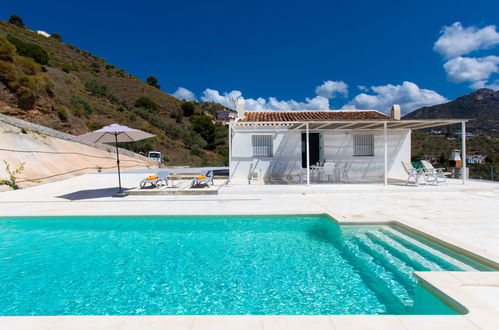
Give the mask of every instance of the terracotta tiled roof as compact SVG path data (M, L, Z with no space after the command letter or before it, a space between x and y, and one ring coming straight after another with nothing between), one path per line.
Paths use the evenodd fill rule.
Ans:
M314 111L251 111L245 112L245 117L238 121L243 122L278 122L301 121L318 121L341 120L383 120L392 119L388 116L375 110L362 110L340 111L330 110L332 111Z

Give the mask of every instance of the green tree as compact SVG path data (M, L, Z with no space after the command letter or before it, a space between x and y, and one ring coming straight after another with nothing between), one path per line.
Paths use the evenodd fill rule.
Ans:
M22 28L26 27L25 26L23 21L21 17L17 15L11 15L8 21L8 23L10 23Z
M62 42L62 38L60 34L56 33L54 33L50 35L50 39L53 39L59 42Z
M195 107L193 103L191 102L184 102L181 104L181 108L185 117L189 117L194 114L195 111Z
M216 133L216 128L212 121L209 117L202 115L193 117L192 122L192 127L191 125L192 130L199 134L207 143L207 148L212 150L216 147L215 143Z
M148 85L150 85L151 86L159 89L160 87L160 86L159 82L157 78L153 76L149 76L146 81Z
M147 97L144 96L139 98L135 101L134 106L138 108L142 108L150 111L151 112L159 112L159 106L153 101Z

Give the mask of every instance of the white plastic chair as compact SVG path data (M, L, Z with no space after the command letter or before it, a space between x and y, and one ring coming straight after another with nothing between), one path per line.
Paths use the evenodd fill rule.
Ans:
M437 185L440 183L445 183L447 186L448 184L446 179L446 175L450 175L451 173L444 172L445 168L435 168L430 162L423 160L420 161L420 162L422 166L423 170L427 183L431 182Z
M323 169L324 173L324 179L325 181L329 181L329 178L331 177L334 179L331 181L336 182L338 182L337 169L336 164L332 162L325 162L324 165Z
M411 180L414 180L414 185L419 186L420 180L422 177L425 182L425 184L427 184L427 180L425 174L422 169L418 169L414 168L411 162L403 161L402 160L402 164L405 170L408 175L408 177L405 185L407 185L411 184Z

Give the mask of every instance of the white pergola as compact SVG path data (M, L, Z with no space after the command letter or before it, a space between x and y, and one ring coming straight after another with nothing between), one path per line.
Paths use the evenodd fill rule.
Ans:
M443 126L461 124L462 153L462 165L461 170L462 184L466 184L466 125L467 119L441 119L409 120L381 120L340 120L296 121L287 121L279 122L275 121L259 122L248 122L242 121L229 123L229 165L232 161L232 132L240 128L246 129L251 128L255 131L262 130L268 131L270 129L305 130L306 134L307 185L310 185L309 141L309 130L342 130L346 129L365 130L372 130L383 129L384 151L384 185L388 185L388 158L387 131L390 129L422 129Z

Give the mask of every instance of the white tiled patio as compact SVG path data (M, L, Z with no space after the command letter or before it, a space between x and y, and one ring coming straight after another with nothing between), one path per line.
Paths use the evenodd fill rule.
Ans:
M221 188L218 195L196 196L130 196L120 199L110 197L115 190L116 176L113 172L83 175L66 180L20 190L0 193L0 216L159 214L169 215L230 214L329 214L341 223L350 222L369 223L397 221L499 263L499 184L471 181L464 185L459 181L450 181L449 186L427 186L413 187L396 184L334 185L291 186L269 185L234 185ZM123 317L119 316L77 317L0 317L0 329L142 329L146 328L163 329L414 329L478 329L495 328L499 321L499 273L474 273L432 272L419 274L422 278L462 304L470 310L470 314L455 316L364 316L360 315L344 316L171 316ZM125 173L122 177L124 187L135 187L145 173Z

